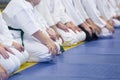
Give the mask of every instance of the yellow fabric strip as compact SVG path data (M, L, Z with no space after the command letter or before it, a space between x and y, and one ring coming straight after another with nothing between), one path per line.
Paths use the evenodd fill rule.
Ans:
M68 47L64 47L64 49L65 51L71 49L84 43L85 42L80 42L78 43Z
M20 72L24 70L33 66L37 64L36 62L31 62L33 63L29 62L24 63L23 65L21 65L20 69L19 69L15 72L13 73L15 74Z

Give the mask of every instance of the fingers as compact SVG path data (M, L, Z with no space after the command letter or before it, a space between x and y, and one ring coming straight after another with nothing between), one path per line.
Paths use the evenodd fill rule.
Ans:
M24 47L22 46L20 46L19 49L20 52L23 52L24 51Z
M49 37L54 41L56 41L56 38L54 37Z
M21 45L21 50L24 51L24 47L22 46Z
M0 73L0 79L3 80L7 80L8 78L8 74L4 73L6 72L1 72L3 73Z
M14 48L15 48L21 52L24 51L24 47L20 44L16 42L13 42L13 44Z
M55 41L56 41L57 37L56 35L49 35L52 40Z
M52 47L48 47L49 51L49 53L52 53L52 56L56 56L57 52L56 48Z
M87 31L89 32L90 36L92 36L92 31L91 30Z
M90 28L86 28L86 29L90 35L91 36L92 36L92 32Z
M4 48L7 50L5 51L11 52L9 53L14 54L14 52L10 49L8 47Z
M95 33L100 34L101 32L101 28L99 26L95 25L94 27L95 31Z
M2 51L0 52L4 59L8 59L9 57L8 53L4 50L0 50Z
M76 29L77 30L75 26L70 24L66 25L67 27L67 28L71 29L74 33L76 33Z
M60 25L58 27L66 32L70 32L69 31L66 25L62 24L58 24Z
M24 50L24 47L21 45L19 45L15 48L21 52L25 51Z
M55 46L53 49L52 47L52 55L55 56L56 56L58 50L57 50Z
M98 26L96 30L99 35L101 32L101 28L100 29Z
M92 32L93 34L92 30L91 26L88 30L89 33L92 37Z
M49 53L52 53L53 56L56 56L57 52L58 54L58 49L56 45L47 45L48 49L49 49Z
M112 29L111 29L113 33L115 32L114 27L111 26Z
M92 33L95 33L95 29L92 27L89 28L92 30Z
M62 43L64 43L64 39L62 37L58 32L56 35L57 36L57 40L61 39L62 41Z
M7 74L6 70L2 67L0 67L1 68L0 75L0 80L7 80L9 75Z
M56 45L55 44L55 49L56 53L54 54L57 54L59 50L58 49Z
M22 46L21 46L17 49L21 52L24 51L24 47Z
M58 34L56 34L58 40L60 37L60 35Z
M65 32L69 32L68 28L69 29L70 28L69 25L66 25L64 26Z
M62 36L60 35L61 40L62 38L62 43L64 43L64 40Z
M76 27L76 30L80 32L81 31L82 31L80 28Z
M74 28L71 28L71 29L75 34L77 30L74 26Z
M113 26L112 26L108 24L107 26L106 24L106 27L109 31L114 33L114 29Z
M69 32L68 28L66 26L64 29L65 32Z

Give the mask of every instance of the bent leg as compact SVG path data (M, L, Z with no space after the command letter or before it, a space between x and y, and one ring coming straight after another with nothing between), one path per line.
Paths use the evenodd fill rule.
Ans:
M29 57L28 61L31 62L42 62L51 61L52 59L51 53L49 53L49 51L47 47L39 42L33 40L29 41L31 40L24 40L25 45L24 43L25 48L29 53Z

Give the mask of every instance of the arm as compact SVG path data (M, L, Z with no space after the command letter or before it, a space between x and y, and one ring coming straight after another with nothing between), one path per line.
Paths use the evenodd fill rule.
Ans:
M46 35L41 31L41 27L39 26L43 26L42 23L37 23L34 17L34 13L30 10L25 10L21 11L19 15L16 15L16 24L20 25L20 27L19 28L23 30L25 33L34 37L37 39L43 44L48 47L50 53L51 52L54 56L56 54L58 49L57 48L57 47L53 41Z
M79 28L76 26L75 25L73 22L67 22L65 25L70 29L76 33L76 31L80 31L79 32L81 31L80 28Z
M68 27L65 26L67 25L64 25L61 21L57 23L57 27L65 31L65 32L69 32Z
M101 33L101 28L97 25L89 18L85 20L87 21L86 22L93 26L94 29L96 33L99 33L97 34Z
M7 52L7 51L11 53L12 54L14 54L11 49L10 49L6 46L5 45L0 43L0 53L4 58L5 59L9 58L9 56Z
M39 30L33 34L31 35L33 36L43 43L44 45L48 47L49 51L50 52L54 55L56 55L56 54L58 51L57 47L53 41L46 35L41 31Z
M57 27L58 26L54 25L50 27L55 31L57 38L57 39L61 38L64 43L64 41L62 37L58 31L57 32Z
M1 22L2 26L1 24L2 29L1 27L2 31L1 36L1 39L0 39L2 43L3 43L7 46L13 46L14 47L21 52L21 51L25 51L24 50L23 46L13 40L13 36L11 35L10 31L7 26L7 25L4 20L3 21L1 14L0 16L1 20L0 18ZM4 47L5 47L5 46L4 45Z

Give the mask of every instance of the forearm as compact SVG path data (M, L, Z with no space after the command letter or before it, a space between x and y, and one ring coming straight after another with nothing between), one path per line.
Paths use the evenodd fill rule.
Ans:
M45 45L49 44L47 43L52 41L51 40L51 39L41 31L40 30L36 32L31 36L34 36L36 38Z

